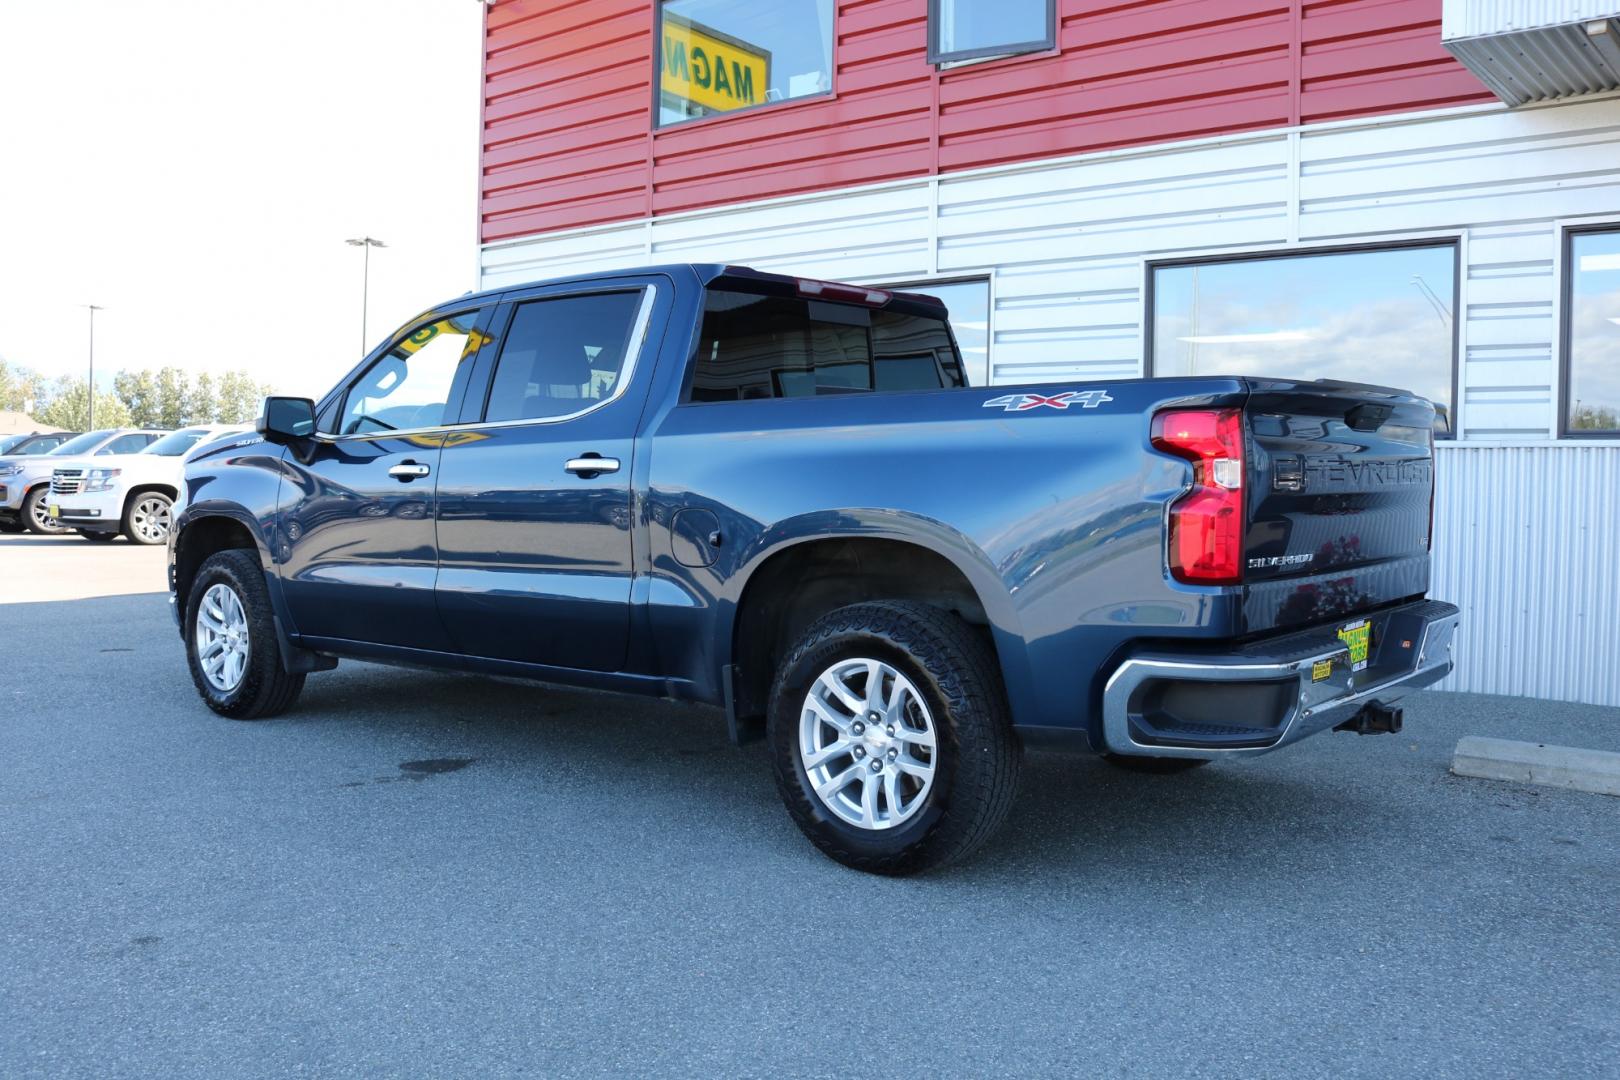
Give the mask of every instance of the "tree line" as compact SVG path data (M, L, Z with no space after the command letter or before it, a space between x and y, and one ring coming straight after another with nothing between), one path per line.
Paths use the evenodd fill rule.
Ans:
M231 371L215 376L206 372L194 376L176 367L165 367L158 370L119 371L114 378L112 392L98 391L95 398L95 421L97 428L124 427L176 428L206 423L245 423L254 420L264 396L272 392L270 384L260 383L245 371ZM0 359L0 410L24 412L42 424L81 432L89 428L89 385L85 378L64 376L51 381L29 369Z

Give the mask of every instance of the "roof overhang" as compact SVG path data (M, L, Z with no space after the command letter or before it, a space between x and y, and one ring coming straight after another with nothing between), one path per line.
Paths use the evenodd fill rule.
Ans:
M1620 89L1620 0L1443 0L1442 44L1508 105Z

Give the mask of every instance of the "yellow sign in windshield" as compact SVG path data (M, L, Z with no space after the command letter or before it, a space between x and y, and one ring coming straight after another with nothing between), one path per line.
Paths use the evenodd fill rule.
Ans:
M768 86L770 53L666 11L662 21L662 54L661 89L663 93L717 111L727 111L763 103Z

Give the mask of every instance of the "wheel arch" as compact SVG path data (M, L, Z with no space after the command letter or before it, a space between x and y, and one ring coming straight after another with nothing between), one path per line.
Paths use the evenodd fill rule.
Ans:
M182 613L186 610L190 589L198 570L207 559L220 551L235 549L251 550L259 557L261 566L269 566L269 550L262 535L247 519L225 512L211 512L189 516L173 525L170 585L178 611ZM269 583L273 605L279 608L279 598L272 578Z
M724 678L734 734L758 727L765 710L776 661L811 622L833 609L866 600L914 600L955 612L967 622L985 629L1002 673L1015 719L1026 684L1027 659L1014 605L989 560L977 546L949 526L887 511L842 511L836 515L845 527L830 530L823 514L805 522L780 524L762 536L744 564L733 612L719 621L724 637L717 655L730 667Z

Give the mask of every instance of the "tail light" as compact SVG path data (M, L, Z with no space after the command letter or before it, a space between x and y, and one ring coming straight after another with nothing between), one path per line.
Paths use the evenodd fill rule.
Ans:
M1169 410L1154 415L1151 431L1152 443L1158 450L1193 461L1193 487L1171 504L1169 512L1168 562L1173 578L1184 583L1209 585L1234 584L1241 581L1244 516L1243 488L1244 468L1242 416L1239 410Z

